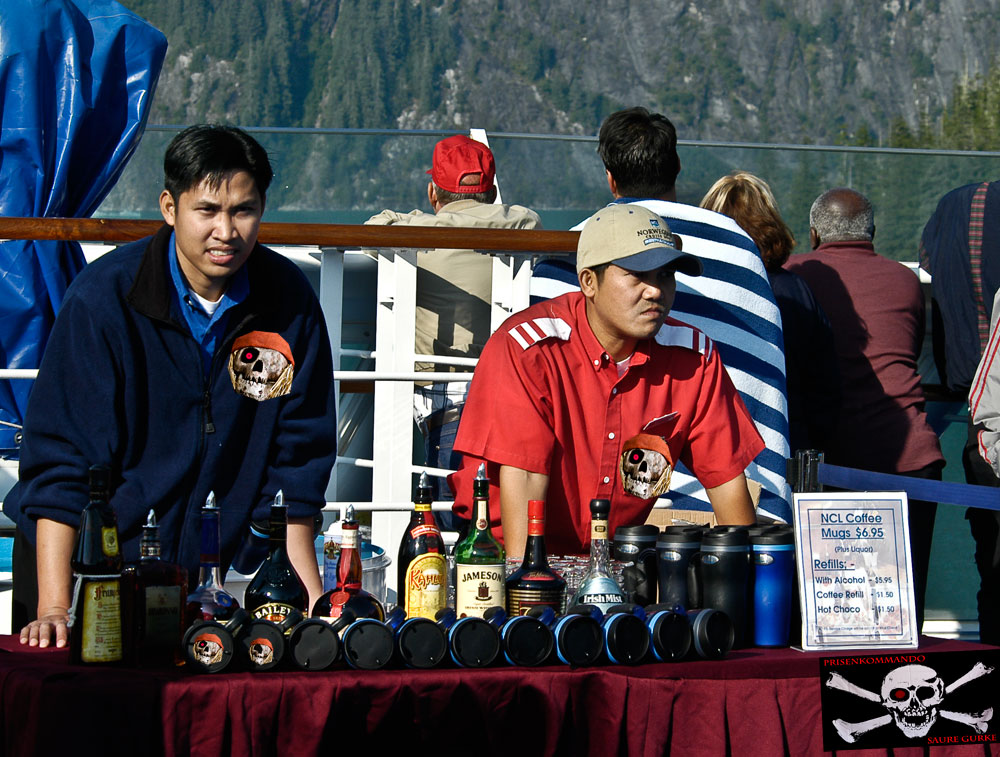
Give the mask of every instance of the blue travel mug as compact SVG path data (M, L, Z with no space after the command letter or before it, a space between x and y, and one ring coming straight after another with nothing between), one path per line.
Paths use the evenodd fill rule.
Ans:
M789 642L792 596L794 588L795 556L794 533L790 526L778 525L751 535L751 545L753 576L753 641L756 646L769 647L785 647Z

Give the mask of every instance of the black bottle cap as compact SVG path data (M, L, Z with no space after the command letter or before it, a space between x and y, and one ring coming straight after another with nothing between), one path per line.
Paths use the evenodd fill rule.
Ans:
M645 657L649 650L649 632L645 624L638 616L624 612L613 614L605 624L605 636L609 659L613 662L621 664L637 664Z
M344 657L352 667L367 670L376 670L386 667L391 660L394 648L394 640L392 630L382 623L366 617L355 622L344 631L342 638Z
M550 628L535 617L525 615L512 618L506 623L501 632L504 655L510 663L518 666L531 667L543 664L551 656L554 646L554 638Z
M428 669L436 666L448 655L448 646L446 633L443 628L434 622L424 617L414 617L403 623L396 636L396 648L405 664L411 668Z
M590 502L590 511L592 516L602 516L606 518L609 513L611 505L610 500L594 498Z
M692 633L690 623L686 615L672 611L664 610L651 616L648 623L650 635L650 643L657 658L662 661L674 661L681 660L689 654L692 643Z
M200 621L193 624L186 632L183 639L183 648L187 662L203 672L214 673L223 671L230 663L233 657L235 647L231 633L221 624L214 621Z
M291 632L288 643L292 660L299 669L310 671L324 670L332 666L339 656L341 646L339 637L333 625L322 619L306 619L299 623Z
M414 499L414 503L427 504L433 503L432 490L426 472L422 472L419 478Z
M556 639L558 655L568 664L573 667L594 665L599 661L604 643L603 631L599 623L589 615L570 614L563 617L563 622L559 625Z
M110 469L104 465L91 465L88 471L88 480L89 486L92 491L97 490L107 493L110 487Z
M241 654L245 655L250 670L256 672L263 672L274 669L283 659L285 652L285 637L279 626L270 621L259 619L247 625L239 636L239 642L241 649Z
M452 659L460 666L474 668L488 667L495 661L500 651L500 640L498 631L494 626L481 618L470 616L461 619L453 625L448 634Z

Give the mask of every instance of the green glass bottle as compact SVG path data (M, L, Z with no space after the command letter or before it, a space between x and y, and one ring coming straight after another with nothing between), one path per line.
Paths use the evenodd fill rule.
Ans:
M505 550L491 532L489 517L489 481L485 473L485 464L481 464L474 481L473 502L473 519L468 535L455 548L456 613L458 617L474 616L481 617L488 608L495 606L505 607Z

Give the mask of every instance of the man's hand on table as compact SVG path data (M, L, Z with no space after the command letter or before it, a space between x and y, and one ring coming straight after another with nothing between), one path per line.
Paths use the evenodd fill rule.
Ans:
M59 648L66 647L68 640L68 626L69 614L67 609L59 607L52 607L43 612L39 612L39 619L31 622L20 631L20 643L43 648L47 647L54 642L55 647Z

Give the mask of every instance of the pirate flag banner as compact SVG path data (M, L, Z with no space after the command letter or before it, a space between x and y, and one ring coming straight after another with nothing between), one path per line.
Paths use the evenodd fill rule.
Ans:
M957 744L997 743L998 737L994 716L1000 696L999 649L987 649L978 651L927 653L885 651L863 656L821 658L820 664L824 751Z
M918 643L907 518L907 500L905 492L823 493L794 494L798 578L802 612L802 649L809 650L898 648L916 647Z

